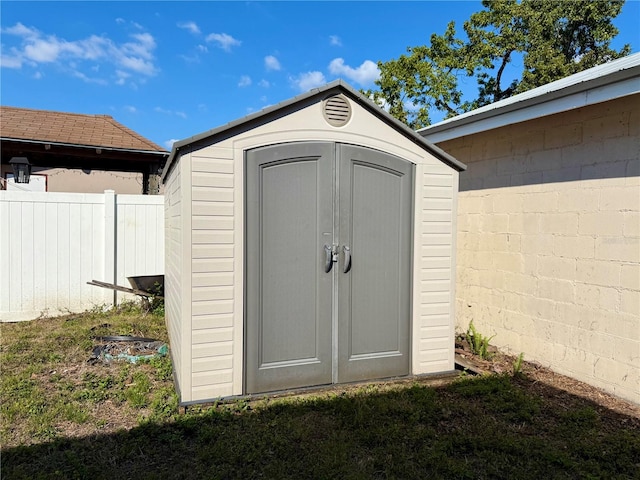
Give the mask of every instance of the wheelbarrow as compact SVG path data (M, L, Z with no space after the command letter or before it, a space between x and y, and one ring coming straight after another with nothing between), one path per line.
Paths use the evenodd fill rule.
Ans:
M123 286L108 283L96 280L90 280L87 284L114 290L133 294L141 296L147 299L151 297L164 299L164 275L147 275L145 276L137 276L127 277L127 279L131 285L132 288L128 288Z

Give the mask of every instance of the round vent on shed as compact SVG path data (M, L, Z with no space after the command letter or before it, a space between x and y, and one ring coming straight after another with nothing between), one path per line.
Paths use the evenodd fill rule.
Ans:
M347 98L341 94L339 95L332 96L324 100L323 105L323 114L327 122L334 127L340 127L347 124L351 117L351 106Z

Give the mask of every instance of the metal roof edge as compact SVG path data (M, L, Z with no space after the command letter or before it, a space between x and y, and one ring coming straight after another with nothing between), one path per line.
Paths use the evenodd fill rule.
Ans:
M94 145L76 144L60 142L36 140L25 139L0 136L0 141L7 141L19 143L27 143L45 145L51 145L75 148L90 149L94 150L97 149L108 151L112 151L134 153L142 153L156 155L168 156L170 152L166 150L148 150L132 149Z
M603 64L508 98L456 116L418 130L418 134L430 140L439 142L500 127L513 122L506 114L531 108L528 115L523 114L519 122L542 117L619 97L640 92L640 53ZM589 92L599 88L607 89L607 95L597 95L597 101L588 99L568 107L562 100L573 95ZM631 80L631 82L623 94L613 86ZM466 130L463 134L453 134L456 129ZM505 115L503 121L496 120L500 115ZM532 109L531 107L544 105L544 108ZM632 80L638 78L637 86Z
M433 154L446 164L459 171L467 170L467 166L428 140L424 138L415 131L402 122L391 115L369 98L354 89L347 84L339 80L343 88L354 96L354 98L372 113L391 126L402 133L408 138L426 150Z
M161 176L163 182L172 168L176 155L180 149L248 123L273 115L290 107L303 103L332 91L337 90L347 94L373 114L384 121L392 127L400 131L406 136L417 144L437 157L446 164L459 171L466 170L467 166L429 141L389 114L371 100L356 90L341 79L337 79L320 87L314 88L306 92L279 103L212 129L174 143L172 149Z

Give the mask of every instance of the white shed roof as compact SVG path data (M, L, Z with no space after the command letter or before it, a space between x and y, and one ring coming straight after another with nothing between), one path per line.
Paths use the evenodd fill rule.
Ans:
M418 133L431 142L436 143L533 119L629 95L640 92L640 52L592 68L508 98L434 124L419 130Z
M216 139L234 135L241 129L250 129L260 124L272 121L278 118L326 97L327 95L341 93L346 95L401 134L446 164L458 171L466 170L466 166L461 162L427 140L385 111L361 93L355 90L342 80L336 80L325 85L311 90L291 99L269 107L213 129L174 143L171 153L165 165L162 176L164 182L181 151L208 143L214 143Z

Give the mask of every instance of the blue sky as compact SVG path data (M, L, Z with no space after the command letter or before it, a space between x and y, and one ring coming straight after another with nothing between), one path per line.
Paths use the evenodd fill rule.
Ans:
M449 20L460 26L472 13L483 9L479 1L373 2L193 2L187 1L105 2L3 1L1 5L0 101L1 105L89 114L107 114L165 148L170 148L172 141L186 138L216 127L340 77L357 89L372 87L377 74L376 62L398 58L408 47L427 43L432 33L443 33ZM620 32L613 45L617 48L630 42L633 54L640 49L640 0L627 0L619 17L614 21Z

